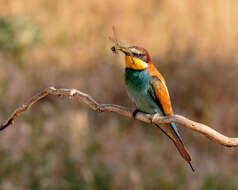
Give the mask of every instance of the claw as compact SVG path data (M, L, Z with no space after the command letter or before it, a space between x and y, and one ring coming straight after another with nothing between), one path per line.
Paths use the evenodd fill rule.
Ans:
M100 105L98 105L95 111L97 112L101 112L99 113L103 112L103 111Z
M136 114L141 111L139 109L135 109L133 112L132 117L133 115L133 119L136 119Z
M157 114L156 112L154 115L153 113L153 116L151 118L151 124L153 124L156 118Z

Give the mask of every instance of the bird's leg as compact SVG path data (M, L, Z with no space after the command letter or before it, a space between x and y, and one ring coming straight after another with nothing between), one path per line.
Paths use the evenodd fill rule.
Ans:
M133 115L133 119L136 119L136 114L141 111L139 109L135 109L133 112L132 117Z

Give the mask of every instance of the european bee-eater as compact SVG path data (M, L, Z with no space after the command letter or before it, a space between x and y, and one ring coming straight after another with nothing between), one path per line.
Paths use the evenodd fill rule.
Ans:
M160 115L160 116L171 115L173 114L170 98L166 84L164 79L160 72L156 68L152 63L151 58L147 50L141 47L136 46L128 47L124 47L120 45L117 45L111 48L115 51L119 50L125 54L125 81L127 92L132 102L136 105L136 109L133 115L135 116L136 112L140 111L151 114L156 113ZM191 164L191 158L189 154L186 149L175 123L170 124L156 125L158 127L172 140L181 155L188 163L193 171L194 170Z

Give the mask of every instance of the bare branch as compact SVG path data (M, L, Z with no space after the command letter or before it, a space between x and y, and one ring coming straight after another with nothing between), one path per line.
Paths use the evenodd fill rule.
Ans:
M95 111L102 112L110 112L127 117L133 118L133 110L127 108L112 104L100 104L95 101L92 97L78 90L74 89L57 89L53 87L49 87L44 90L30 99L27 103L16 109L10 117L5 123L0 126L0 130L4 129L12 124L19 114L26 111L31 108L32 105L49 94L54 95L60 95L68 97L76 97L82 102L86 104ZM156 114L147 114L140 112L137 113L135 119L148 123L161 124L165 124L174 122L182 126L192 130L200 133L206 136L213 141L222 145L230 147L234 147L238 146L238 138L232 138L225 136L213 129L205 125L188 119L184 117L179 115L165 116L159 116Z

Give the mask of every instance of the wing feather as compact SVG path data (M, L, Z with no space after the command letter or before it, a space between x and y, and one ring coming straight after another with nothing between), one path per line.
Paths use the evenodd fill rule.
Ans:
M165 115L172 115L173 112L172 111L171 103L168 91L166 86L165 83L163 83L161 79L160 80L157 76L153 76L151 80L150 81L151 86L154 92L155 99L159 99L158 100Z

